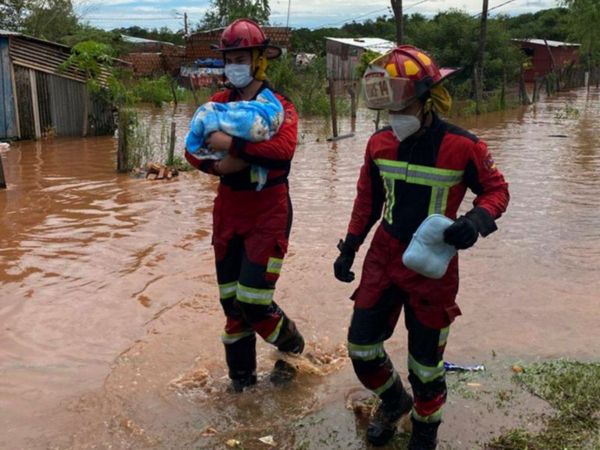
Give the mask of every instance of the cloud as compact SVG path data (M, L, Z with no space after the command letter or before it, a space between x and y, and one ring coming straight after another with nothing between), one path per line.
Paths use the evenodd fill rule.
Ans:
M187 11L190 23L195 24L200 20L209 7L210 0L86 0L75 0L76 7L82 12L84 20L89 20L95 25L108 28L134 25L156 27L167 26L174 29L182 28L176 18L174 12L182 13ZM381 15L389 15L389 0L298 0L291 0L290 26L299 27L340 26L355 19L360 21L375 18ZM474 14L481 10L481 0L428 0L422 3L418 0L404 0L404 8L407 13L419 13L429 16L453 8L461 9ZM493 10L493 14L502 13L513 15L557 6L557 0L515 0L514 2ZM271 0L272 15L270 20L275 24L286 24L288 0ZM490 0L490 8L500 4L507 0Z

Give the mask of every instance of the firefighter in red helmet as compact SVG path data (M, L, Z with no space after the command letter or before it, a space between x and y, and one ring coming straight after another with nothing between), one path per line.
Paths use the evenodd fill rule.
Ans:
M485 142L473 135L441 119L439 115L448 112L451 102L450 94L440 84L454 69L440 69L429 55L413 46L403 45L371 62L362 80L367 106L373 109L389 110L391 126L374 133L369 140L358 183L358 189L346 237L338 246L340 253L334 265L335 277L349 283L355 278L351 269L355 255L372 227L383 216L365 258L360 284L352 297L355 303L348 335L348 348L355 372L360 381L379 396L381 401L369 424L366 437L372 444L383 445L394 436L396 424L401 416L410 412L413 425L409 448L413 450L436 449L442 407L447 397L443 356L450 325L461 312L455 301L458 288L458 257L454 256L441 279L429 278L405 267L402 256L417 229L426 218L434 214L444 215L455 221L443 233L442 238L446 243L463 250L474 245L479 236L485 237L497 229L496 221L506 209L509 199L508 186L494 162ZM408 377L414 398L405 390L383 345L392 335L403 307L408 335ZM475 193L474 208L457 218L457 211L468 188Z
M220 299L226 318L225 330L222 336L232 386L237 392L256 383L256 334L283 352L300 353L304 350L304 341L295 324L273 300L276 282L279 277L287 249L292 220L292 207L288 190L288 176L297 141L297 115L293 104L285 97L277 93L267 84L265 71L269 60L280 56L281 50L271 44L260 27L249 19L239 19L223 30L220 43L215 49L222 52L225 62L225 73L231 87L214 95L210 101L222 103L253 99L266 87L275 92L284 109L285 118L277 134L267 141L253 143L218 131L210 135L206 142L210 150L228 152L229 157L219 161L199 159L186 150L186 158L193 166L206 173L221 177L213 213L213 242ZM272 382L280 381L293 375L292 367L279 360L271 376ZM250 165L268 169L266 184L260 190Z

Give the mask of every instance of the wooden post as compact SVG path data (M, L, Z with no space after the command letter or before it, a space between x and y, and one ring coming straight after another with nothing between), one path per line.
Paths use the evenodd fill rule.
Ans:
M531 102L528 96L525 83L524 76L524 71L522 66L521 69L519 81L519 95L521 100L521 104L523 105L527 105L531 104Z
M5 178L4 173L4 171L2 161L2 157L0 153L0 189L4 189L7 187Z
M38 97L37 84L36 80L35 71L31 69L29 69L30 82L31 86L32 104L34 123L35 135L36 139L40 139L42 133L40 121L39 102Z
M118 140L117 163L117 172L122 173L127 172L128 148L128 140L129 130L128 123L129 119L128 114L123 108L118 111L118 134L119 138Z
M402 0L391 0L391 4L393 12L395 17L396 39L396 44L401 45L404 39L403 12L403 7Z
M329 77L329 88L330 106L331 110L332 130L333 138L337 138L338 136L337 112L336 106L335 89L334 81Z
M86 94L84 100L84 109L83 118L82 133L82 137L87 137L88 133L89 123L89 103L91 102L90 95L86 86L85 90Z
M174 155L176 136L176 124L175 120L171 120L171 132L169 146L169 152L168 156L167 163L168 166L172 166L174 162Z
M500 105L502 110L506 109L506 72L503 68L503 75L502 79L501 92Z
M480 105L482 101L483 93L483 80L484 66L485 46L487 30L488 6L488 0L483 0L483 4L481 17L480 32L477 62L475 66L475 72L476 76L475 80L476 92L476 114L480 114Z
M199 101L195 88L194 82L192 77L191 75L189 76L190 88L191 88L195 103L195 106L199 106Z
M348 90L350 96L351 104L351 132L355 132L356 128L357 108L357 88L356 83L352 83L351 87Z
M535 78L534 81L533 95L532 98L533 103L534 103L538 102L539 98L539 91L541 83L540 82L539 78Z
M482 92L481 80L479 79L481 71L479 70L477 62L474 67L473 80L474 78L475 93L475 99L476 105L475 111L478 116L481 112Z

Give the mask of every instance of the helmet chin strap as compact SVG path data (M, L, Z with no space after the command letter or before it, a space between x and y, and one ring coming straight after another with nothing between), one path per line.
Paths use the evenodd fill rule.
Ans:
M252 54L253 78L260 81L264 81L266 78L266 73L265 73L268 63L268 61L265 55L265 49L253 49Z

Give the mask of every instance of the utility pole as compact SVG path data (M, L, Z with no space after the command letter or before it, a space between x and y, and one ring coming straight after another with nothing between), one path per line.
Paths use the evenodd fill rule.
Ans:
M289 28L290 16L291 4L291 0L288 0L287 21L286 19L286 28Z
M484 58L485 52L485 45L487 30L488 6L488 0L483 0L483 8L481 18L480 35L477 61L475 70L476 74L475 76L476 114L480 114L480 102L482 101L483 87Z
M403 11L402 0L391 0L392 9L394 13L395 18L396 32L396 40L398 45L402 44L404 40L403 17Z
M188 16L186 11L184 14L184 34L186 38L188 35Z

